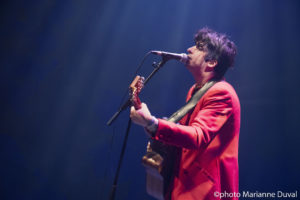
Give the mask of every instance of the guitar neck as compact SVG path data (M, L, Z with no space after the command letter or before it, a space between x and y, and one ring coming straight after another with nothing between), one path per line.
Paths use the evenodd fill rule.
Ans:
M132 104L135 108L137 110L141 108L141 102L138 96L140 92L144 85L143 86L144 78L145 77L136 76L132 83L131 83L129 88L130 90L131 102Z
M141 102L139 98L137 96L137 100L132 102L133 105L136 110L140 109L142 106L141 107Z

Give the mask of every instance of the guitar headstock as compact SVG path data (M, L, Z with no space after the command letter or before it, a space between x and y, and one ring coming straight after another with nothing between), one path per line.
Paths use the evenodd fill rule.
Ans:
M129 88L129 93L131 97L131 101L133 105L135 108L136 109L140 109L141 107L141 102L138 96L144 86L144 77L138 76L138 74L130 85Z

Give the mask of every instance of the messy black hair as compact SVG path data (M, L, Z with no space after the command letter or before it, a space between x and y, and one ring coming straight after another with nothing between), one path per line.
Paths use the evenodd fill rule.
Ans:
M206 27L201 29L195 34L195 35L194 39L196 44L196 47L200 50L207 52L207 54L205 58L205 61L216 60L217 64L215 68L214 68L216 76L219 78L223 77L229 67L232 67L234 64L234 60L237 52L236 45L231 41L229 39L225 34L218 33Z

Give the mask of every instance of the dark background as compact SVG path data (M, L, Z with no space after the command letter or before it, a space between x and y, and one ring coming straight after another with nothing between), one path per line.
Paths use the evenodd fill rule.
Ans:
M240 191L275 192L279 190L287 192L299 191L300 182L299 178L300 160L299 108L300 64L299 48L300 42L300 3L296 0L208 0L167 0L163 1L157 0L148 1L140 0L64 0L34 0L20 1L1 1L0 16L0 82L1 93L0 104L0 199L52 199L107 199L115 172L128 118L128 110L120 115L117 121L110 127L105 126L107 121L117 109L139 63L148 51L154 49L175 52L186 52L187 48L193 45L193 35L200 28L206 26L229 35L239 48L235 68L227 73L226 80L234 86L240 98L242 115L239 152L240 180ZM193 83L192 77L181 63L170 60L143 90L141 97L148 105L152 113L157 117L168 116L184 104L186 92ZM145 151L147 140L142 128L134 125L131 130L120 176L116 199L153 199L145 193L145 173L140 160ZM150 56L139 73L145 76L152 70L151 63L160 59L156 56Z

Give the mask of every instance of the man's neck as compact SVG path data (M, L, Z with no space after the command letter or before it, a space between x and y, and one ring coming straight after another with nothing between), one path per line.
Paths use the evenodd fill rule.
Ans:
M209 81L215 77L211 74L211 75L203 77L200 77L196 79L195 77L196 83L196 87L200 88L204 86L204 84L208 82Z

